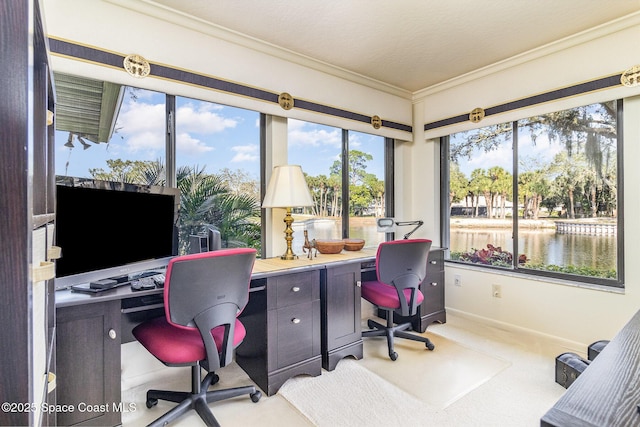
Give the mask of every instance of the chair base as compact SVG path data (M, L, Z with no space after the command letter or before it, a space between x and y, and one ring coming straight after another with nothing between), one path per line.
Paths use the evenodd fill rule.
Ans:
M435 347L433 343L426 337L407 332L406 331L411 325L411 323L405 323L394 325L393 320L393 311L389 310L386 310L387 325L383 325L373 320L368 320L367 324L370 330L362 332L362 337L382 336L386 336L387 340L389 358L393 361L397 360L398 355L394 350L394 337L402 338L425 343L426 348L433 351Z
M179 403L178 405L166 413L149 424L149 426L164 426L178 418L190 410L194 409L207 426L219 427L220 425L207 404L232 398L246 394L250 394L251 399L254 403L259 401L261 397L261 392L254 386L246 386L220 390L207 391L210 386L218 382L219 378L215 373L211 372L207 374L202 382L200 382L200 366L192 366L192 384L193 390L190 392L184 392L160 390L148 390L147 393L146 405L149 409L157 404L159 400L164 400Z

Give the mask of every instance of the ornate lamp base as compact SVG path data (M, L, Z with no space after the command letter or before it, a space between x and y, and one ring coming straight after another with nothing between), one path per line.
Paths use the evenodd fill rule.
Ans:
M285 253L280 258L284 260L291 260L298 259L298 256L293 253L292 249L293 233L292 224L294 220L291 214L291 208L286 208L286 215L284 221L286 225L285 232L285 239L287 243L287 248Z

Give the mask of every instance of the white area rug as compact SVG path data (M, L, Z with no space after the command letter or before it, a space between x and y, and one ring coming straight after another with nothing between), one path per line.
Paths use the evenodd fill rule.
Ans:
M364 359L359 361L348 358L341 360L334 371L323 371L319 377L302 376L289 379L277 393L285 398L316 426L346 427L373 426L395 427L444 425L450 418L446 413L448 407L495 377L511 365L508 361L460 344L435 334L424 334L429 336L436 347L434 351L427 350L423 343L405 340L396 340L397 361L390 361L385 338L369 338L364 341Z
M379 426L417 426L428 425L424 415L434 409L407 393L384 380L364 367L360 366L360 362L350 359L345 359L340 362L334 371L328 372L323 371L322 375L315 377L301 376L288 380L280 389L278 393L286 399L315 425L332 427Z

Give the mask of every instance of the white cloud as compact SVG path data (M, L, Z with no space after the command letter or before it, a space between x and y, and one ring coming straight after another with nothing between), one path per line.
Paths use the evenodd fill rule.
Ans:
M210 103L198 103L196 107L193 103L189 103L177 109L176 116L177 116L176 123L177 129L181 132L192 132L204 134L208 134L221 132L229 128L234 128L239 124L237 119L222 117L217 111L223 110L223 107Z
M342 140L341 129L331 128L324 129L319 125L292 119L288 121L288 131L289 145L293 147L298 146L316 147L325 146L340 148Z
M253 144L251 145L235 146L230 149L236 153L231 160L232 163L247 162L255 162L259 160L258 145Z
M193 157L198 156L211 151L215 150L215 148L208 146L204 143L198 139L194 138L186 132L182 132L177 135L176 140L176 144L179 154Z
M116 125L117 133L127 137L140 133L151 131L155 131L161 134L165 128L164 120L165 114L165 108L164 104L153 104L134 102L129 102L123 106Z

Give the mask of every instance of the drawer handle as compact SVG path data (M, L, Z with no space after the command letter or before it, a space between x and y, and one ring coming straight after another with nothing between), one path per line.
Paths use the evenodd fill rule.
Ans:
M437 286L437 282L431 282L430 285L433 286Z
M117 336L116 331L114 329L110 329L108 332L108 335L110 339L115 340Z
M295 286L290 289L294 292L299 292L300 290L300 288L296 286Z
M301 321L302 320L298 318L295 318L291 319L291 322L294 324L299 324Z
M437 264L437 261L433 260L429 262L431 263L429 264L433 264L433 265Z

